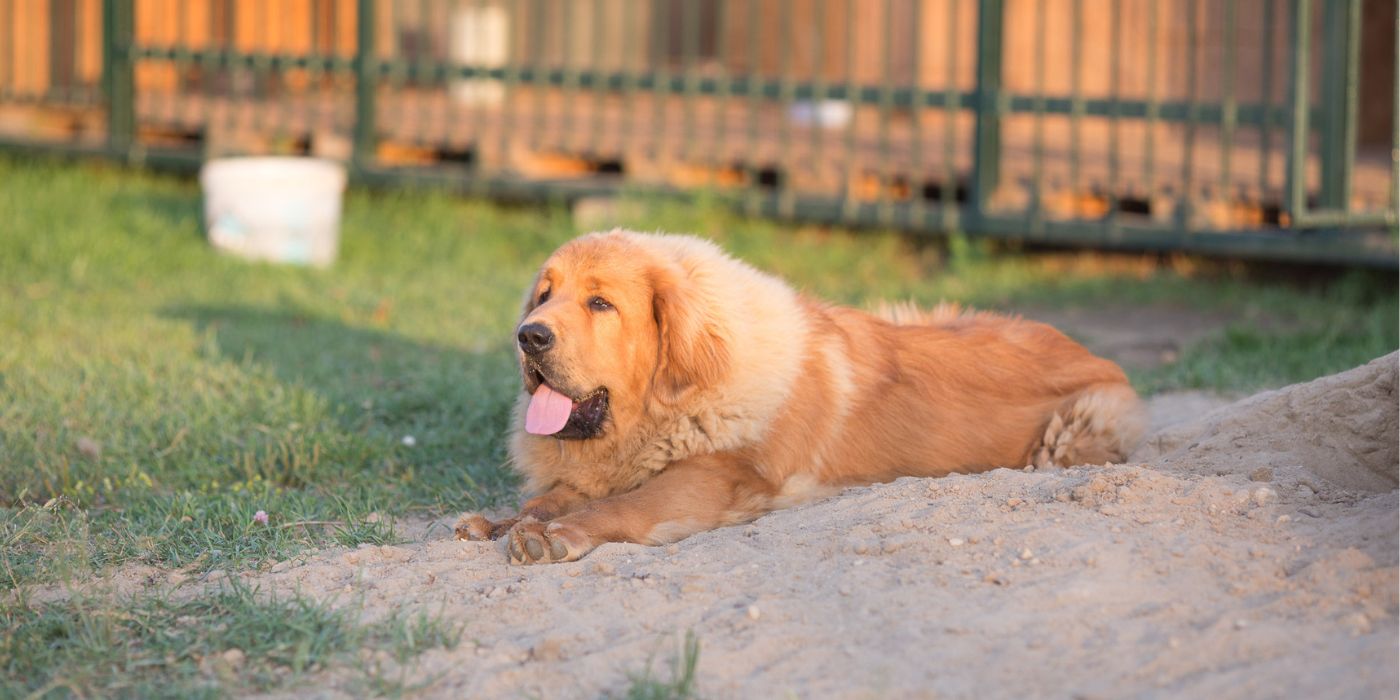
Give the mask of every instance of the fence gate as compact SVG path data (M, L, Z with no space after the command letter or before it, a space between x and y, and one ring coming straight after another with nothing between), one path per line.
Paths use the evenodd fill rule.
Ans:
M0 0L0 148L109 157L133 163L194 167L207 157L246 153L308 154L344 160L362 183L434 182L484 196L572 198L630 190L683 194L705 189L757 215L1112 248L1198 252L1397 267L1397 123L1400 64L1395 0L308 0Z

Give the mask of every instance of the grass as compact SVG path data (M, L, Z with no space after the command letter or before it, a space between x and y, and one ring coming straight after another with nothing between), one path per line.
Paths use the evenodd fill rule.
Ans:
M198 572L264 567L310 548L395 541L394 518L492 506L516 497L501 438L518 385L508 343L522 288L547 252L579 232L565 212L551 207L506 208L432 192L348 193L340 261L329 271L250 264L213 254L201 236L199 189L192 181L109 167L0 158L0 440L0 595L38 584L87 579L128 561ZM957 300L992 309L1157 305L1227 314L1238 321L1182 353L1178 363L1132 375L1144 392L1195 387L1234 391L1281 385L1348 368L1397 348L1398 304L1393 273L1317 274L1175 257L1023 252L955 238L952 246L880 232L855 233L743 219L704 205L646 204L618 224L709 235L738 256L833 301L863 305L878 299ZM213 641L148 639L124 618L94 615L75 601L68 607L7 611L6 631L60 629L135 640L120 649L194 648ZM11 634L25 656L5 655L35 678L59 678L82 665L76 656L53 655ZM83 688L99 689L116 677L94 667ZM152 677L184 677L188 666L156 664ZM150 657L114 650L111 664L125 666ZM169 615L140 602L129 615ZM270 514L266 526L252 522L258 509Z
M693 632L687 631L684 640L671 663L671 678L663 680L654 676L653 659L649 659L641 673L630 674L630 683L624 696L629 700L686 700L696 696L696 672L700 651L699 639Z
M187 601L150 597L121 601L98 597L78 597L46 605L0 604L0 697L87 697L176 698L218 697L236 689L246 692L267 691L340 661L349 666L361 649L384 650L400 664L431 648L454 648L461 631L433 618L400 615L369 624L357 623L343 610L333 611L301 598L272 598L237 584ZM373 666L365 666L365 685L386 691L395 687L395 679L382 677Z

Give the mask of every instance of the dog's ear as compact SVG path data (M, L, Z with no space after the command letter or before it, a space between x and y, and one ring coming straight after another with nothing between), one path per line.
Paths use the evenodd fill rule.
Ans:
M709 317L706 306L684 282L677 270L656 270L652 274L653 312L658 334L658 362L652 383L659 396L666 401L679 401L697 387L711 386L720 382L728 372L730 360L730 347L719 324Z

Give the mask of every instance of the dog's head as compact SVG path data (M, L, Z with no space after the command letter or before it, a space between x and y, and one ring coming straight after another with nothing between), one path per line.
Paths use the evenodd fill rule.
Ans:
M717 384L723 377L728 359L728 347L681 263L640 236L623 232L587 235L562 246L545 262L528 291L516 338L525 391L530 397L525 416L526 432L562 439L595 439L625 430L654 407L673 406L696 390Z

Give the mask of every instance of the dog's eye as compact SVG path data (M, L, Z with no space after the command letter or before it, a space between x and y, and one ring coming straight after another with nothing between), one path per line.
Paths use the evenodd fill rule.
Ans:
M545 303L550 297L551 289L547 289L540 293L537 303L537 305L541 305Z
M599 296L593 296L589 301L589 305L592 310L600 312L612 310L614 308L611 303Z

